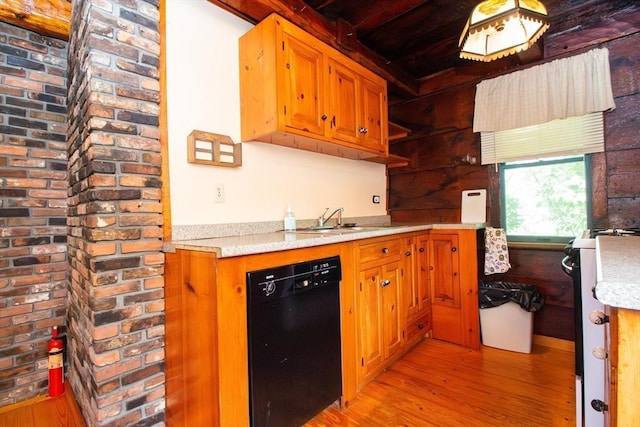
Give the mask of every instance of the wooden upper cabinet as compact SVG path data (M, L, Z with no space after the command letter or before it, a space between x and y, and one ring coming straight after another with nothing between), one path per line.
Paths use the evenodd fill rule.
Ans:
M284 87L283 100L283 112L286 129L293 132L299 131L320 136L324 135L324 122L323 117L325 108L322 90L324 86L324 59L323 54L320 50L303 40L298 39L294 35L283 32L283 70L284 76L282 83Z
M331 47L321 42L276 14L272 14L240 38L240 83L242 140L266 142L353 159L366 159L388 157L388 119L387 88L386 81Z
M360 82L362 101L362 113L360 119L358 130L361 140L360 144L373 152L377 152L383 155L388 154L388 127L382 125L388 122L387 115L386 87L363 77Z

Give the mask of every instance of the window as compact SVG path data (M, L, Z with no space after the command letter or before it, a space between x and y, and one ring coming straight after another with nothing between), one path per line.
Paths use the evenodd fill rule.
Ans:
M500 174L502 205L502 222L510 241L551 242L566 242L578 235L587 227L590 202L588 155L529 161L505 163L500 165Z

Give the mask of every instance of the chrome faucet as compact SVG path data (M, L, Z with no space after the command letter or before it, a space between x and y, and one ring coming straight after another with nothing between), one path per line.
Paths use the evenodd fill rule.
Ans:
M337 213L336 223L336 227L341 227L342 225L342 220L341 215L344 210L344 208L338 208L327 217L325 218L326 213L328 212L329 208L326 208L325 212L318 218L318 226L321 227L325 226L327 221L331 218Z

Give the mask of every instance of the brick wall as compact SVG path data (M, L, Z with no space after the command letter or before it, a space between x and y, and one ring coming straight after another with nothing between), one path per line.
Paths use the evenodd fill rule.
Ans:
M70 183L69 200L69 262L71 267L69 317L69 379L89 426L154 425L164 423L164 293L162 240L161 167L159 120L159 62L160 44L158 3L139 0L104 2L96 0L76 0L73 7L72 32L69 44L69 119L68 147Z
M68 273L66 234L67 189L68 185L66 143L66 93L67 43L43 36L0 22L0 407L47 393L48 378L46 360L46 345L54 325L60 326L63 334L66 314Z

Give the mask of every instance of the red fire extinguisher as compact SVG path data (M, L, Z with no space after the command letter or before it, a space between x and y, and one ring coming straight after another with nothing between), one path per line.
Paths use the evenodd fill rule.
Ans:
M58 330L57 325L53 327L52 337L48 342L48 362L49 384L49 396L53 397L62 395L64 391L64 378L63 355L63 341L58 338Z

